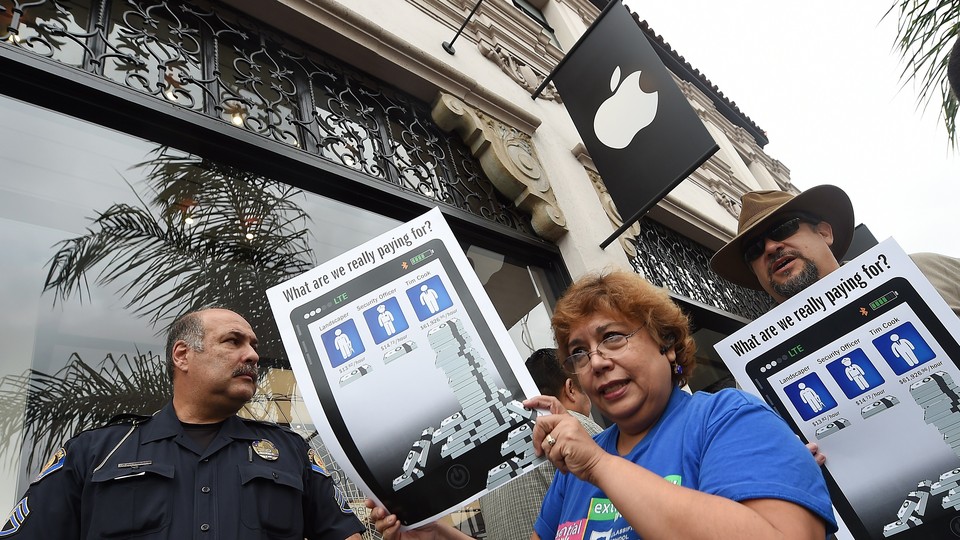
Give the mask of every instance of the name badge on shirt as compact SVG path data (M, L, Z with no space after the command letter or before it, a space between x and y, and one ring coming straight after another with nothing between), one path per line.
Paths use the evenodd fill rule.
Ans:
M153 463L152 460L146 460L142 461L121 463L116 466L119 468L129 468L138 469L141 467L150 465Z
M279 457L279 451L275 445L270 441L266 439L261 439L263 440L254 441L251 446L256 454L264 460L273 461L277 460Z

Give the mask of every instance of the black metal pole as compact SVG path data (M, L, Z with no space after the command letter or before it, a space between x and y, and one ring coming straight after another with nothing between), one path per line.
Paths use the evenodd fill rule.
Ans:
M602 242L599 247L604 250L607 246L621 235L638 221L646 211L645 209L639 212L638 212L628 220L623 223L612 235Z
M591 25L581 36L571 49L565 55L545 78L531 96L532 100L536 100L555 75L567 60L575 52L604 16L613 6L621 3L621 0L610 0Z
M443 49L451 55L455 55L455 51L453 44L462 32L469 21L475 13L479 7L483 0L478 0L477 2L464 21L452 40L449 42L443 42L442 45Z

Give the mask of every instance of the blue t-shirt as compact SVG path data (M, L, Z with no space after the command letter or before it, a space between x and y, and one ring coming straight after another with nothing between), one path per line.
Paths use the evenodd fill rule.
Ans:
M777 414L760 400L739 390L726 389L714 394L699 392L692 396L676 387L661 418L645 437L624 457L678 485L737 501L752 499L781 499L805 507L825 521L829 533L837 529L825 481L810 453ZM558 473L545 498L534 529L542 540L589 539L594 532L612 540L636 539L640 538L600 489L569 474ZM593 438L606 451L615 455L619 429L615 424Z

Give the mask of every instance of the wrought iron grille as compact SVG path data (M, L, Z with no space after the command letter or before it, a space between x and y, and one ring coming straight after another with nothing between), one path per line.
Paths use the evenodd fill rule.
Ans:
M187 2L180 0L0 0L0 45L25 50L103 77L116 83L295 148L438 203L453 207L536 238L527 216L496 191L462 141L439 130L432 121L427 104L343 64L321 52L291 40L228 9L205 0Z
M651 282L694 300L752 320L767 312L773 305L773 300L763 292L747 289L723 280L709 266L709 261L713 253L703 246L647 218L640 220L641 231L639 235L628 240L636 247L637 255L630 260L635 270Z

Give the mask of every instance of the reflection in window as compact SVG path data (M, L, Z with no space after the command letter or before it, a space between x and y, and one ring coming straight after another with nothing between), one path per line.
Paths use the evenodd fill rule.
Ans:
M501 320L507 328L520 354L524 359L537 349L556 346L550 328L551 306L556 302L547 283L546 273L542 268L528 265L499 253L473 245L466 250L467 257L493 303Z
M247 318L260 337L261 369L258 394L244 409L247 416L289 424L327 457L290 372L264 290L397 226L397 221L224 164L112 131L0 96L0 115L17 129L0 132L0 145L5 151L4 173L0 180L0 305L16 307L0 312L0 463L0 506L12 506L43 462L63 440L82 429L101 424L118 412L152 413L170 398L162 355L166 327L179 313L212 303L233 309ZM473 245L468 254L522 353L545 345L549 330L545 271ZM433 147L410 137L404 149L411 163ZM349 498L362 500L362 495L346 480L342 481ZM337 475L336 464L326 460Z
M0 185L0 245L6 254L0 266L0 302L19 309L1 315L0 337L4 362L0 371L0 456L6 481L0 481L0 505L11 505L38 467L61 442L79 430L101 424L118 412L152 413L170 398L162 347L166 327L179 313L213 303L242 313L257 331L261 342L261 392L247 408L246 415L288 423L309 437L314 431L297 392L265 296L265 289L396 226L396 222L226 165L116 133L0 97L0 114L19 129L0 133L0 146L10 153Z

